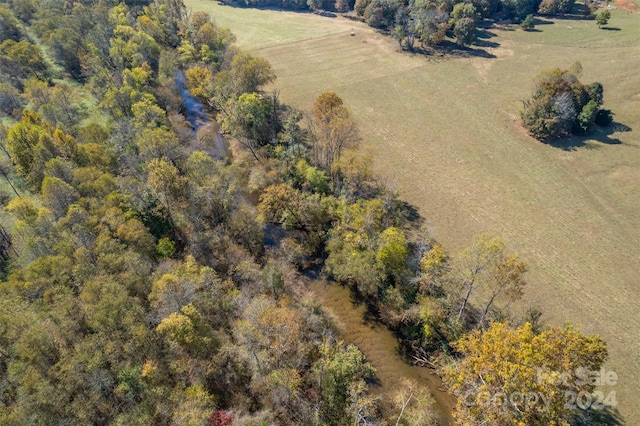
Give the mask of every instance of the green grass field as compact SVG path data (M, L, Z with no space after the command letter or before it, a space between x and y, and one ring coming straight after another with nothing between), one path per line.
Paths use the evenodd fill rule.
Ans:
M324 90L335 90L351 108L361 127L364 147L373 152L377 171L395 183L403 198L419 207L421 214L428 219L433 235L453 252L468 244L476 234L487 231L499 235L530 264L527 300L543 307L550 324L561 324L568 319L586 333L598 333L609 343L610 359L607 368L615 370L621 379L615 389L620 410L630 425L640 417L640 309L640 132L640 15L614 9L608 30L599 30L594 21L547 20L533 32L489 29L480 41L483 56L453 57L411 55L398 52L395 42L356 22L341 18L323 18L310 14L233 8L204 0L186 0L190 8L209 11L219 25L228 26L237 35L239 44L270 60L278 76L276 85L284 101L308 109L317 95ZM584 67L582 82L601 81L605 88L605 107L614 111L616 121L634 129L630 132L602 131L578 142L581 146L569 150L540 143L527 136L517 122L522 99L529 95L532 77L542 68L553 66L567 68L578 59Z

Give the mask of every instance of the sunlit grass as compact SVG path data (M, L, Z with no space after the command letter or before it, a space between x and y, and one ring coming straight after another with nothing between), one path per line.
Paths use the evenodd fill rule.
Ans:
M569 319L587 333L598 333L609 342L611 367L621 378L617 389L620 408L629 419L639 418L640 408L634 404L640 391L640 357L636 347L640 333L640 289L638 283L640 251L640 153L638 134L640 127L640 15L614 10L608 27L620 30L601 30L593 20L543 19L552 23L537 26L538 32L488 30L476 55L465 58L435 55L423 56L398 52L395 41L343 18L324 19L314 15L230 8L201 0L187 0L188 4L212 11L217 21L238 35L239 44L270 60L278 76L276 84L283 100L308 109L321 90L334 90L342 96L360 123L364 147L374 153L376 170L389 178L404 198L419 207L435 237L453 252L471 241L473 235L487 231L503 236L512 250L516 251L531 265L527 301L541 306L551 323L560 324ZM517 122L522 100L530 94L532 77L545 67L568 68L575 60L583 63L583 83L601 81L605 89L605 107L614 111L616 120L634 129L628 133L600 132L578 142L585 145L572 151L543 144L528 137ZM345 30L353 27L357 35L351 37Z

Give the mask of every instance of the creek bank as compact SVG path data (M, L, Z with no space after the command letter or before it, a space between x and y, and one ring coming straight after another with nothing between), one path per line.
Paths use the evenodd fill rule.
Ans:
M368 362L377 369L376 382L370 385L371 392L382 396L387 395L401 386L403 379L411 379L429 388L434 400L433 408L441 426L456 425L452 414L456 401L452 395L446 392L446 387L433 369L412 365L400 354L400 342L387 327L380 323L366 320L366 305L353 303L350 289L314 276L301 276L307 290L311 292L315 299L321 302L323 308L332 319L338 330L341 339L348 343L353 343L363 352ZM206 111L202 103L187 91L184 73L177 73L176 78L176 85L179 90L185 106L185 116L196 133L200 128L209 127L215 132L215 147L207 150L212 157L221 160L228 156L228 144L219 132L219 124ZM285 235L283 230L276 226L267 226L265 244L273 249ZM252 204L257 204L257 199L251 199Z
M205 108L201 101L190 94L186 84L185 74L182 71L175 74L175 84L180 93L184 107L184 116L190 124L193 130L195 139L198 140L199 131L205 131L213 134L212 139L213 143L208 145L204 149L211 157L217 160L223 160L228 157L228 144L220 132L220 125ZM204 147L198 146L199 150Z
M351 292L347 287L318 278L303 277L305 286L332 319L338 330L341 339L348 343L353 343L361 350L366 357L368 362L376 368L378 381L370 386L372 393L381 395L388 394L402 386L403 379L412 379L429 388L434 400L433 408L437 415L440 425L456 425L452 413L456 402L455 398L445 391L446 387L433 369L412 365L400 354L400 343L391 331L381 323L366 320L366 305L353 303Z

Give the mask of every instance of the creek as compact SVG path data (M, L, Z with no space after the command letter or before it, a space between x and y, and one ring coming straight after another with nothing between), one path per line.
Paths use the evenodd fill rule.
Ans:
M433 369L411 365L400 352L399 341L387 327L376 321L367 319L367 310L364 304L354 302L349 288L336 283L317 278L313 279L305 277L307 288L331 318L336 326L341 339L348 343L353 343L362 351L370 364L376 368L376 375L377 381L370 387L371 393L383 396L388 395L401 386L403 379L411 379L429 388L434 400L433 407L440 425L455 425L452 411L456 401L452 395L446 392L445 386L440 378Z
M200 129L212 134L209 138L213 140L207 147L202 144L197 144L193 149L204 150L216 160L222 160L226 158L228 154L228 144L220 132L220 125L206 110L202 102L190 94L186 84L185 74L182 71L175 74L175 84L183 101L185 117L193 129L194 142L198 142Z
M376 368L376 382L370 386L371 393L383 396L389 395L400 387L404 379L411 379L429 388L434 400L433 408L441 426L456 425L451 412L456 402L454 397L448 393L442 381L433 369L411 365L400 353L399 341L388 328L378 322L367 319L366 305L353 302L351 292L348 288L323 279L302 276L307 288L321 304L323 308L332 319L338 330L341 339L348 343L353 343L362 351L370 364ZM206 111L200 101L188 93L183 72L176 75L176 83L184 102L186 118L191 124L195 131L204 126L211 126L215 134L216 148L209 154L216 159L223 159L227 154L227 143L218 131L219 126ZM279 227L268 227L266 245L275 246L283 236L278 231Z

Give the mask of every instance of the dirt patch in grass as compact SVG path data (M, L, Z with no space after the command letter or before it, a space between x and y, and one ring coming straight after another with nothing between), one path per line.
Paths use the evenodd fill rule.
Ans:
M633 12L637 11L638 7L633 1L629 0L615 0L615 3L618 8L623 10L626 11Z

